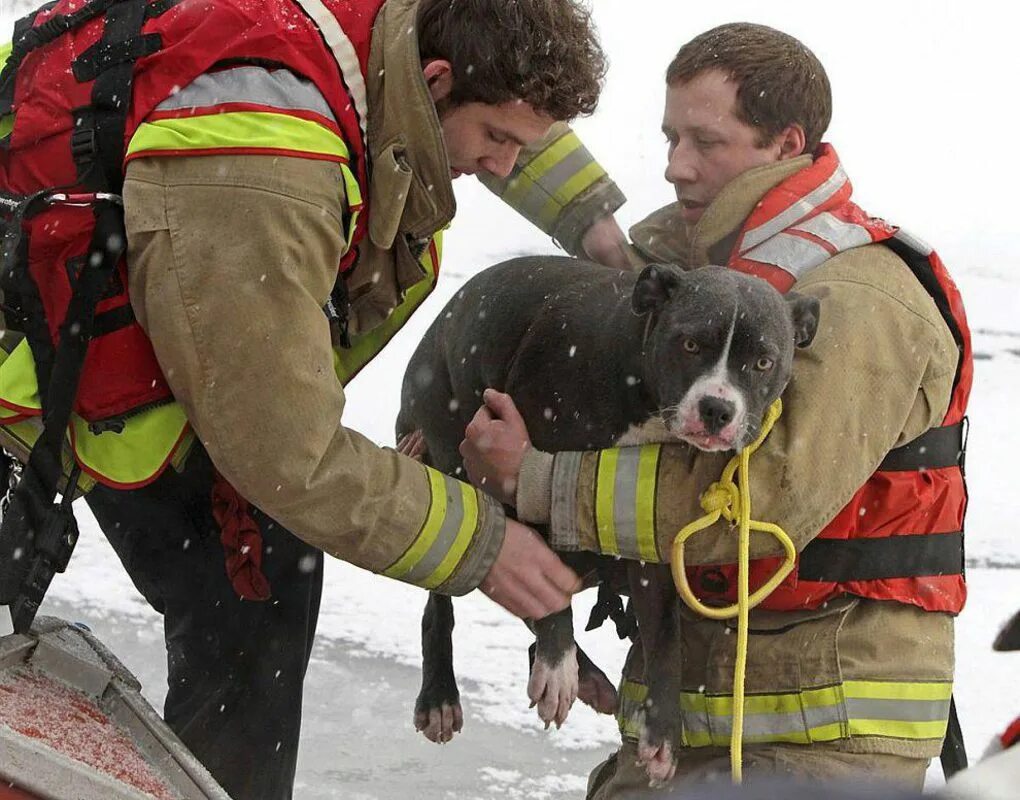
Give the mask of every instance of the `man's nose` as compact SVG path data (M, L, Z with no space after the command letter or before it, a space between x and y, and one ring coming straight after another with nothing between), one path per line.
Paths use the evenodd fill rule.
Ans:
M682 143L678 143L670 151L664 178L671 184L693 183L697 178L697 172L696 163L691 148L687 147Z
M502 148L498 151L484 157L481 162L483 169L501 178L507 177L511 172L515 164L521 148L519 145L511 145Z

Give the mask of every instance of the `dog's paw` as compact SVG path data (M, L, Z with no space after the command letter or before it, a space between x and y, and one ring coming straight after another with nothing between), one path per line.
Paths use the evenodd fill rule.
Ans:
M537 706L538 714L547 727L554 722L558 729L566 719L578 693L579 684L576 646L572 646L557 664L550 665L540 657L536 657L532 666L528 687L528 694L533 706Z
M648 775L650 788L662 786L669 782L674 776L676 767L671 744L668 740L653 744L647 737L647 729L643 729L638 745L638 765L644 766Z
M426 738L435 743L444 744L452 740L454 734L460 732L463 726L463 712L459 702L443 702L439 707L424 707L420 705L416 706L414 717L414 725L416 730L422 733Z

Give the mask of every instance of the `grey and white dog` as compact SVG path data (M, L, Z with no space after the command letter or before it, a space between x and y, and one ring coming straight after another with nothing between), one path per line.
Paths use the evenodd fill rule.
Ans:
M489 268L466 283L431 325L411 359L404 378L397 438L420 428L425 438L427 463L444 472L463 477L458 446L487 386L510 394L522 414L535 447L548 452L588 450L650 442L683 442L705 451L739 450L757 437L764 412L788 385L795 347L808 346L818 326L818 301L792 292L783 296L763 280L718 266L686 271L672 265L652 265L635 274L563 257L538 256L515 259ZM534 622L537 648L527 692L545 723L562 724L576 696L599 708L613 691L605 676L575 646L570 609ZM415 708L415 725L434 741L448 741L463 722L452 660L453 611L450 598L432 594L423 617L423 683ZM679 686L652 667L647 677L650 692L641 749L653 778L663 779L671 773L676 714L651 714L653 708L674 708ZM646 650L668 645L670 614L664 614L661 626L639 618L639 624L660 631L653 637L642 636ZM647 574L640 580L643 594L672 592L668 569L659 568L650 586ZM590 572L592 557L565 554L564 559L581 572Z

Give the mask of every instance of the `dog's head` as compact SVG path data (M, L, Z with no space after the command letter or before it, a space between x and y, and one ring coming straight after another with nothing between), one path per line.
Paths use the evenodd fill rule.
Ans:
M764 280L722 267L710 266L686 272L673 265L651 265L642 271L635 286L632 301L633 312L647 317L644 347L644 378L657 402L668 432L703 451L741 450L758 436L765 411L782 393L789 381L795 348L809 346L818 328L819 300L792 292L783 295Z

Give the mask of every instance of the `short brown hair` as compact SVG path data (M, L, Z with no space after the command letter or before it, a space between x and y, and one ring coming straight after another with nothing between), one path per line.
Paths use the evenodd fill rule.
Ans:
M595 111L606 69L606 59L597 38L589 13L573 0L422 0L418 16L418 39L421 60L442 59L451 62L454 81L449 99L454 106L473 101L495 105L519 99L555 120L569 120Z
M806 143L805 152L810 153L816 149L829 125L832 107L831 87L823 66L814 54L796 38L767 26L749 23L730 23L712 29L696 37L682 47L669 66L666 76L667 84L685 83L708 70L721 70L737 83L737 117L760 132L759 143L763 147L791 124L799 123L805 131Z

